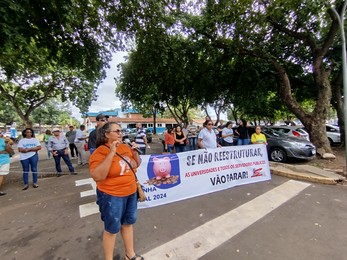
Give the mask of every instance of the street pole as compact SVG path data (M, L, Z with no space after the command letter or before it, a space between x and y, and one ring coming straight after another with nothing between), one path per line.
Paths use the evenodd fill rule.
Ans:
M345 151L346 163L344 171L347 176L347 123L347 75L346 54L346 41L344 27L344 16L347 4L347 1L344 1L343 8L342 7L341 15L339 15L335 9L336 8L332 8L332 9L336 16L338 20L340 26L342 45L342 58L343 78L343 87L344 107L344 124L345 144Z

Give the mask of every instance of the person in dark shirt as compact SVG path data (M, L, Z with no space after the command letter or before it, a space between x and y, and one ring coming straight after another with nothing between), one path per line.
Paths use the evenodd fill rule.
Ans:
M96 118L96 128L91 132L90 133L88 139L88 147L91 155L95 150L96 148L96 140L97 128L101 127L107 123L108 121L109 116L102 114L98 114Z
M235 131L236 135L238 135L238 138L237 145L247 145L250 143L250 139L249 135L248 130L249 125L248 125L246 120L242 119L239 121L239 125Z

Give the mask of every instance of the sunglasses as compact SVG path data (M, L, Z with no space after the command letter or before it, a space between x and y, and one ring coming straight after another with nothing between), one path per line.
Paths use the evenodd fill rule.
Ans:
M103 122L107 122L107 119L99 119L101 120L97 120Z
M115 130L111 130L106 132L114 132L118 134L124 133L123 132L123 131L119 129Z
M208 123L207 125L214 125L212 123Z

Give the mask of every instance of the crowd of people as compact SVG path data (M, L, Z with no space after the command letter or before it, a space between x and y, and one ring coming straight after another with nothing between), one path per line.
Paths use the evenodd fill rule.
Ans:
M48 159L54 159L57 178L62 175L61 160L62 158L72 175L77 174L71 160L77 158L77 164L82 166L89 163L90 176L95 180L97 188L96 193L101 219L104 223L104 228L102 241L105 259L113 259L116 236L120 231L125 249L125 255L128 260L145 259L134 251L133 227L137 218L137 169L141 163L140 154L146 154L146 148L150 148L147 141L145 130L140 123L136 123L137 133L134 142L124 140L121 126L115 122L108 122L108 117L100 113L96 118L96 128L87 136L84 125L80 125L79 129L75 131L73 126L69 126L69 131L64 135L58 127L46 131L43 139L47 152ZM240 120L238 126L233 128L233 122L221 123L217 128L208 116L202 127L195 125L192 120L188 125L179 124L174 128L169 128L165 131L163 141L164 151L170 153L177 153L189 150L213 148L234 145L234 138L237 137L237 145L257 144L262 143L267 144L266 138L261 132L261 128L257 126L254 134L250 137L248 129L249 126L245 120ZM29 186L29 172L32 171L32 186L38 189L38 152L41 148L41 142L35 137L34 130L30 128L25 128L22 133L23 138L18 143L18 150L23 173L23 190L27 190ZM10 169L10 157L13 152L11 140L7 140L0 131L0 189L3 184L4 176L8 174ZM89 162L87 162L86 149L90 152ZM0 191L0 196L5 195L4 191Z
M172 153L177 153L192 150L208 148L215 148L225 146L242 145L257 144L262 143L267 144L265 135L261 133L261 127L256 125L255 132L251 136L249 129L249 125L246 120L243 119L239 120L237 127L229 120L225 125L222 120L217 127L209 117L206 117L206 119L202 126L195 125L192 120L188 125L180 124L173 128L169 127L164 131L162 140L163 146L163 152Z

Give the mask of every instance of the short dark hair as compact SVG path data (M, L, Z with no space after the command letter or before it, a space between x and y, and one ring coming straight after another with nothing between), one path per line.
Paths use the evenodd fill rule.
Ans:
M35 138L35 134L33 129L31 128L26 128L22 131L22 135L25 139L26 137L26 131L29 130L32 132L32 137Z

